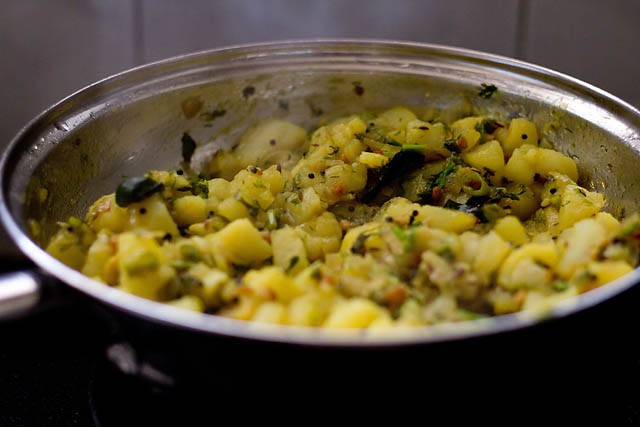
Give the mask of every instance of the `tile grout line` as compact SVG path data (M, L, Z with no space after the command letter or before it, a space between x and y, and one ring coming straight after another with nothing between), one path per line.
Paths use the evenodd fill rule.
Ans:
M142 65L145 61L144 34L143 4L143 0L132 0L132 9L133 25L132 32L133 40L134 66Z
M518 0L516 23L515 48L514 57L521 60L526 60L527 46L529 40L529 36L528 32L530 23L530 11L531 7L530 0Z

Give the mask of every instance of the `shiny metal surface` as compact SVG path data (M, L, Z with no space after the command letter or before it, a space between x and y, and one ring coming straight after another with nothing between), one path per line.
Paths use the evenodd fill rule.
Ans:
M25 313L34 308L40 300L42 287L40 282L35 274L24 272L16 272L0 276L0 319L5 319L15 317Z
M56 228L56 222L72 215L80 215L97 196L113 191L122 177L156 169L177 167L180 159L180 136L187 130L200 145L195 154L196 161L204 159L220 145L229 145L253 122L269 116L283 117L309 129L335 116L366 109L377 109L398 105L472 111L504 118L520 115L533 119L542 130L547 122L561 123L544 131L544 136L563 152L575 157L586 185L603 192L608 200L607 209L617 215L640 209L640 112L627 104L590 85L546 69L507 58L466 50L430 45L376 41L305 41L243 46L188 55L134 69L89 86L50 108L28 125L14 140L2 160L0 217L16 243L36 264L66 283L110 305L148 319L196 330L247 338L318 345L358 346L425 343L467 337L520 328L550 317L560 317L608 299L639 281L639 269L608 285L561 304L546 313L527 312L478 321L403 330L390 333L351 331L338 332L246 323L213 316L187 312L130 295L87 278L50 257L40 247ZM194 95L204 102L203 111L226 110L226 114L210 122L183 116L180 104ZM476 96L481 83L494 83L500 89L489 101ZM361 96L354 91L355 83L366 89Z

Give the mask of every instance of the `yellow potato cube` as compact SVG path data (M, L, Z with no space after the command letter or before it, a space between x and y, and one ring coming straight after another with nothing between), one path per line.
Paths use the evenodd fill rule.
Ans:
M510 254L503 263L499 270L498 277L498 284L504 288L512 290L522 287L528 288L541 286L549 282L553 278L552 273L545 267L554 268L558 262L558 253L555 244L551 243L528 243L513 251Z
M416 218L416 222L421 222L428 226L451 232L458 233L472 229L477 224L477 218L471 214L459 211L433 206L425 205L427 206L421 206L418 210L419 213Z
M296 285L293 279L284 272L280 267L270 266L257 270L251 270L245 275L243 280L246 286L252 290L257 297L266 300L272 300L287 303L301 294L301 290Z
M441 123L428 123L417 120L408 123L407 128L407 135L405 143L411 145L424 145L426 150L427 157L447 157L449 152L444 145L446 138L446 127Z
M554 150L539 148L529 144L525 144L520 147L515 149L505 168L505 176L514 182L529 185L533 184L535 173L544 176L550 176L554 172L558 172L569 177L571 180L576 181L578 177L577 167L574 161L570 158Z
M482 275L481 276L488 279L493 272L496 271L502 262L511 251L511 246L497 233L491 230L489 233L482 237L478 243L476 255L472 265L474 270Z
M164 202L159 194L154 195L140 202L132 204L128 206L129 221L124 230L143 229L153 231L160 231L171 234L175 236L179 235L178 229Z
M219 178L214 178L207 182L209 192L208 190L209 197L214 197L220 200L223 200L231 196L231 183L225 179Z
M370 152L361 152L358 158L359 162L364 164L370 168L379 168L385 165L389 162L389 158L381 154L374 153Z
M113 193L101 197L90 207L86 217L86 220L93 230L97 232L104 229L116 233L123 231L127 228L129 216L126 208L119 207L115 201L115 196Z
M286 308L282 304L275 302L264 302L259 305L257 309L253 315L251 320L258 322L277 324L284 324L286 321Z
M512 181L526 185L530 185L533 183L536 170L535 156L529 155L529 152L535 152L536 147L526 144L514 150L505 167L505 177Z
M192 295L185 295L180 298L167 302L167 304L184 309L199 312L204 312L205 307L202 301L199 297Z
M165 257L154 237L140 235L133 232L126 232L119 235L118 242L118 260L119 282L122 289L139 296L156 300L160 299L160 292L175 275L175 271L167 265Z
M271 119L261 123L246 132L240 139L234 152L235 155L243 165L252 165L264 168L276 163L274 157L278 152L294 150L298 149L303 146L307 138L307 132L302 128L292 123L278 119Z
M81 271L85 275L100 280L104 280L103 275L106 265L110 259L114 254L114 247L110 243L111 235L101 232L91 246L89 248L87 252L86 259Z
M464 152L462 155L463 160L471 166L480 170L488 169L495 174L490 178L493 185L498 185L504 173L505 164L504 159L504 153L499 142L495 140L493 140L478 146L469 151Z
M504 239L516 245L522 245L528 242L528 236L526 230L523 225L517 217L510 215L499 219L498 219L493 229L497 233Z
M507 156L511 156L511 155L515 149L525 144L537 145L538 141L538 133L535 124L529 120L524 118L515 118L510 122L506 136L501 142L503 146L504 151Z
M296 231L296 230L288 226L275 230L271 232L271 243L273 251L273 264L279 267L288 273L294 275L306 268L309 264L304 243L302 239Z
M602 245L605 244L607 237L607 230L594 219L590 218L579 221L572 227L564 231L558 240L558 246L563 249L561 259L555 271L564 279L569 279L580 266L582 266L595 259Z
M365 328L369 326L376 320L385 314L382 308L378 306L370 300L362 298L352 298L335 306L335 307L323 325L324 327L333 328Z
M365 240L365 249L368 242L373 236L377 234L380 227L380 224L377 222L370 222L359 226L355 227L348 230L343 239L340 248L340 252L350 253L353 246L359 237L359 236L363 234L371 236Z
M294 299L290 304L288 308L288 320L290 324L304 326L320 326L326 319L330 312L334 302L334 295L325 292L317 291L319 292L308 293Z
M224 255L232 262L238 265L250 265L262 262L272 256L272 250L270 245L265 241L257 228L247 219L237 219L215 234L216 239L224 251Z
M591 217L600 211L604 205L604 198L602 194L594 192L590 192L576 185L570 184L566 186L561 197L561 205L559 211L559 229L562 230L571 226L580 220Z
M482 117L475 116L466 117L458 120L451 124L451 129L453 132L454 137L458 137L462 135L469 130L475 130L476 126L483 121Z
M605 284L621 277L633 271L633 267L623 261L605 261L601 262L593 262L588 264L587 270L594 276L595 287L601 286Z
M381 113L375 121L378 126L382 126L396 129L405 128L409 122L416 119L416 117L414 113L408 109L403 107L397 107L385 111Z
M226 219L232 221L243 218L249 218L249 213L248 209L246 205L240 201L233 198L228 198L219 203L216 209L216 213Z
M198 196L191 195L179 198L174 201L173 218L179 226L186 226L204 221L207 217L207 208L205 200Z

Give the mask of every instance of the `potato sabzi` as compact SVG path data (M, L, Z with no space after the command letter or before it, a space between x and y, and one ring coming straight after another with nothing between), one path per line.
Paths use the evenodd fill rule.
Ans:
M603 211L604 196L580 186L576 161L554 149L531 120L520 117L502 122L489 117L471 116L447 122L433 117L425 110L397 107L376 114L367 112L335 120L310 132L292 123L276 119L258 123L241 137L233 150L217 151L205 170L196 174L186 163L178 170L158 170L124 180L112 194L104 195L92 205L83 219L69 218L46 247L49 253L87 276L136 295L180 307L242 320L330 328L382 328L424 325L470 320L530 309L542 309L623 276L638 265L640 221L636 214L620 220ZM188 161L197 143L186 132L182 139L184 159Z

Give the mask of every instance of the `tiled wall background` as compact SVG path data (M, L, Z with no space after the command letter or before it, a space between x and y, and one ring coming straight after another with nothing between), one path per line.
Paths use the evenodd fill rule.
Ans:
M31 118L55 101L93 81L137 65L188 52L234 44L283 39L318 37L369 37L439 43L493 52L546 66L570 74L599 86L640 107L640 0L223 0L0 0L2 4L0 15L0 106L0 149ZM8 243L0 244L0 255L15 252ZM8 241L0 233L0 242Z

